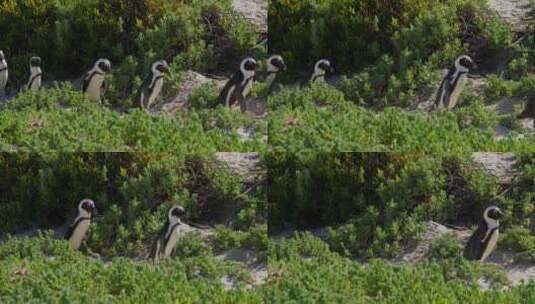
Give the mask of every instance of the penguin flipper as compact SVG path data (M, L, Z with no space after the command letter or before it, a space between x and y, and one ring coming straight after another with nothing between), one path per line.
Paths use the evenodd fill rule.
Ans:
M528 101L522 113L518 115L519 120L520 119L531 118L535 118L535 99L531 99L533 100Z
M84 92L86 92L89 85L90 81L93 76L93 74L87 73L86 73L85 77L84 75L82 90Z
M225 106L230 95L229 105L232 105L234 103L235 95L234 95L237 90L239 85L243 80L243 75L238 70L231 78L226 84L222 90L219 97L220 103L221 104Z
M485 237L487 236L486 229L486 224L481 222L476 230L470 238L466 246L463 254L466 259L471 260L479 260L483 253L483 248Z

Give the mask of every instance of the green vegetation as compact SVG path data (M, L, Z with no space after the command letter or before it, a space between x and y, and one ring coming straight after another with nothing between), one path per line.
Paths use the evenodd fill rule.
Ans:
M245 286L251 283L250 275L238 263L222 262L207 254L170 261L156 267L144 262L138 262L123 258L115 258L107 263L91 259L70 249L65 241L56 240L48 235L43 235L36 238L25 240L11 239L0 245L0 302L5 303L25 303L36 301L50 303L72 302L91 303L212 303L262 303L262 295L246 290ZM224 276L234 279L239 284L237 288L226 290L220 279Z
M381 260L375 260L368 264L361 264L343 257L331 251L326 243L308 233L295 235L292 239L273 242L270 247L270 270L274 273L266 293L271 303L422 303L532 303L535 299L535 286L533 282L509 289L500 288L504 283L502 273L494 267L460 261L448 263L425 262L414 266L404 265L393 265ZM496 287L486 291L480 290L478 280L482 277Z
M267 234L265 188L260 183L244 195L242 178L216 165L211 157L164 154L120 153L73 153L29 154L0 154L0 168L3 173L0 179L0 189L2 196L0 203L0 231L7 233L34 227L43 229L60 227L73 216L80 200L89 197L95 201L101 215L93 221L88 247L103 256L143 256L166 219L166 212L172 204L180 204L186 208L188 220L199 223L226 225L231 231L226 234L239 233L244 241L233 244L233 247L252 247L264 252L268 245L262 234ZM204 248L194 246L184 251L203 252ZM226 242L222 238L216 238L216 243ZM196 243L195 238L186 243Z
M499 19L487 6L486 1L474 0L441 1L429 0L399 1L301 1L297 3L274 0L270 2L270 36L283 38L270 41L270 51L280 53L286 58L291 70L286 80L291 83L304 72L310 73L314 62L320 58L329 58L342 76L336 83L336 89L325 85L309 88L287 88L270 98L270 141L275 151L390 151L405 152L422 151L432 153L447 151L459 153L470 151L533 151L534 140L530 134L519 139L517 135L525 132L515 118L520 110L519 105L513 113L498 115L488 106L505 97L527 97L535 90L534 73L535 35L531 32L518 42L510 26ZM449 68L460 53L470 55L479 66L472 74L484 74L488 84L477 90L468 85L462 97L460 106L452 111L435 111L413 110L415 104L429 100L439 85L441 69ZM494 136L499 125L505 126L513 132L508 139L499 142Z
M204 155L220 151L264 151L266 145L263 138L267 128L266 123L242 114L235 110L221 107L214 109L203 109L178 111L175 116L151 116L137 109L124 113L89 102L81 93L74 90L68 85L60 84L52 88L35 93L27 92L10 101L4 110L0 110L0 151L83 151L88 152L111 151L172 151L179 155L192 154ZM239 127L250 128L254 133L253 137L244 141L236 131Z
M430 220L457 225L477 225L484 209L491 203L497 203L505 212L505 217L501 222L501 233L505 234L504 248L509 248L528 257L532 256L535 237L529 232L534 207L533 203L534 195L533 154L526 154L518 165L519 175L510 189L504 189L496 178L476 167L464 158L429 156L417 154L360 153L343 153L339 154L272 154L267 158L271 174L268 194L270 233L276 234L288 228L307 229L332 226L326 241L332 250L346 256L363 258L394 257L420 235L426 221Z

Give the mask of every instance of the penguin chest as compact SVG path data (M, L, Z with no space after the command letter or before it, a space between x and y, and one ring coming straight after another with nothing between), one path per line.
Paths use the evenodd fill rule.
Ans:
M497 243L499 236L499 231L498 229L494 229L489 236L487 241L486 242L483 247L483 252L480 261L485 261L491 254L495 249L497 245Z
M451 93L447 101L447 107L450 109L454 108L457 104L459 100L459 98L466 84L467 78L466 74L461 74L458 79L451 89Z
M253 83L252 79L247 79L249 80L246 80L241 93L242 97L246 98L249 94L252 88Z
M90 81L86 91L88 99L95 102L100 102L101 98L101 90L105 79L104 75L100 75L96 74L98 75L94 75Z
M157 80L154 85L153 89L151 93L148 97L148 99L147 103L150 108L150 105L154 103L160 95L163 87L163 78L158 80Z
M170 257L180 238L182 234L181 233L181 226L183 225L178 225L171 233L171 234L168 241L165 245L164 250L164 257L166 257L166 258Z
M75 228L70 238L69 239L69 243L72 249L73 249L77 250L80 246L86 236L89 229L90 224L90 220L84 220L80 222L79 222L77 226Z
M7 69L5 70L0 72L0 90L3 90L5 87L7 83L8 77L8 71ZM0 68L1 69L2 69L1 65Z
M272 73L268 75L266 79L266 84L268 88L272 86L275 80L277 75L275 74L277 73Z
M38 77L33 77L29 80L31 81L29 87L30 90L35 91L39 90L42 84L42 77L40 76L36 76Z

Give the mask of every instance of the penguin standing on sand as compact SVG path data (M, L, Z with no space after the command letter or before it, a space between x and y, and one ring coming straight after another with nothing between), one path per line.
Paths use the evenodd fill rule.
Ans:
M324 81L327 73L331 73L335 71L331 64L329 60L323 59L321 59L315 64L313 73L310 78L310 84L312 84L318 81Z
M269 93L272 93L274 89L275 83L278 73L287 69L287 67L281 55L273 55L267 59L267 66L266 70L265 75L262 75L263 80L264 80L267 87Z
M246 109L245 101L251 89L254 78L257 65L257 61L251 57L246 57L240 64L240 68L226 84L220 94L219 99L221 103L228 107L232 107L238 102L243 113Z
M483 262L489 257L496 247L499 236L499 220L503 215L502 211L496 206L491 206L484 211L483 218L480 222L477 229L470 238L464 250L464 258L471 260L475 260Z
M77 250L79 249L81 244L86 237L91 221L91 216L97 212L95 204L92 200L88 199L84 199L79 203L77 216L74 221L69 228L64 238L67 239L72 249Z
M470 69L474 67L474 62L468 55L463 55L458 57L453 67L449 69L447 75L443 79L436 96L435 107L439 109L445 108L450 109L454 108L457 104L460 96L466 84L467 76L470 71Z
M160 95L163 87L165 73L169 72L169 67L168 63L164 60L156 61L152 66L151 71L145 80L141 87L139 95L139 104L142 109L146 111L150 110L151 106L157 99Z
M520 119L530 119L528 118L534 119L534 128L535 126L535 95L534 93L531 97L531 98L527 103L523 112L517 116L519 120Z
M25 89L27 90L36 91L40 89L42 84L42 75L41 62L42 62L40 57L32 57L30 60L30 72L27 84L25 85Z
M175 248L180 235L179 231L181 227L182 223L181 219L185 214L185 209L180 206L174 206L169 210L168 215L167 221L160 231L158 236L152 246L149 258L153 263L155 265L159 264L161 258L167 259L171 256Z
M84 78L83 91L86 95L88 99L94 102L102 103L102 100L107 87L105 79L106 74L111 70L111 62L107 59L99 59L94 65L92 69L87 72Z
M0 97L5 96L6 93L5 90L8 80L8 67L4 54L2 50L0 50Z

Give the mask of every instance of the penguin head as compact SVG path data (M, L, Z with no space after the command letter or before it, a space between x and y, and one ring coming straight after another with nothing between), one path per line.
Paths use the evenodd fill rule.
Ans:
M35 56L30 59L30 67L40 67L42 62L41 58L36 56Z
M257 62L254 58L250 57L248 57L243 60L242 61L240 65L240 70L244 75L252 77L254 74L257 67Z
M3 51L1 49L0 52L0 61L4 61L5 60L5 56Z
M315 75L325 75L325 74L334 72L334 69L331 64L329 60L324 59L320 59L315 65L314 72Z
M455 63L455 66L457 70L462 70L467 72L474 68L475 68L474 62L472 58L466 55L461 55L463 56L458 57Z
M170 68L168 64L165 60L160 60L153 63L153 64L151 69L154 76L155 75L161 75L166 73L169 72Z
M486 219L490 219L496 221L500 220L503 216L503 213L499 207L495 206L491 206L487 208L484 213L484 218Z
M109 72L111 69L111 62L107 59L99 59L95 64L95 68L98 70L100 70L100 72L105 73Z
M86 213L89 215L97 214L97 210L94 201L90 199L83 199L79 204L78 208L80 213Z
M275 72L284 71L288 68L287 67L281 55L272 55L267 61L267 71L270 72Z
M181 206L176 205L169 210L168 217L171 223L174 219L175 221L179 219L185 215L185 209Z

